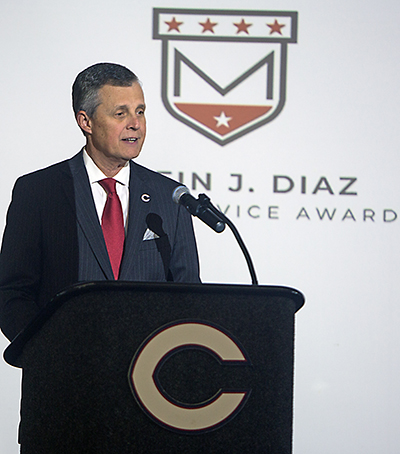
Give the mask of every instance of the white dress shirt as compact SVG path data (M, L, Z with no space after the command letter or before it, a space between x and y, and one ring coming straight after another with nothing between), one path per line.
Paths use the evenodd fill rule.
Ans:
M98 182L107 177L97 166L84 148L83 153L83 157L91 188L100 224L101 222L103 212L107 198L107 194L103 187ZM125 166L122 168L114 178L117 182L116 187L116 191L120 199L122 207L125 229L125 233L127 229L129 202L129 189L130 167L128 161Z

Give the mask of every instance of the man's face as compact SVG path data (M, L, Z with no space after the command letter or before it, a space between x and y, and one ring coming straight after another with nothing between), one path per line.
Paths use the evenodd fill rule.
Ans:
M99 98L101 102L92 118L87 118L83 128L86 133L87 141L87 151L97 165L107 175L111 173L116 174L127 161L137 157L140 153L145 139L146 131L145 105L143 92L138 82L129 87L122 87L106 85L99 90Z

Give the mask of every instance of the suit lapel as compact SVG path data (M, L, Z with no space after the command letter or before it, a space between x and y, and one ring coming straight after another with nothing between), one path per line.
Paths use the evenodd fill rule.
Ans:
M75 193L75 198L77 221L81 228L89 244L92 251L104 273L107 279L114 279L105 243L95 206L89 181L83 160L82 152L81 152L69 161L73 178Z
M132 273L132 268L134 265L135 257L143 241L143 237L146 230L146 217L151 210L152 204L152 189L147 180L138 172L138 168L134 162L130 161L129 205L128 225L128 229L125 241L124 252L120 273L120 280L129 280Z

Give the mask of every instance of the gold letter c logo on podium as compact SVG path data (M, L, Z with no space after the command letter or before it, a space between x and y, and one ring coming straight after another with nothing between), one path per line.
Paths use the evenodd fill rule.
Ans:
M224 391L220 389L215 396L205 402L196 405L182 404L175 402L159 389L155 380L155 374L158 366L169 355L183 348L201 348L215 355L221 363L248 364L249 360L243 350L238 344L228 333L205 322L177 321L156 331L144 342L135 355L132 362L129 375L131 388L141 408L154 420L161 425L171 430L196 433L213 430L226 423L243 408L249 394L251 390L234 390Z

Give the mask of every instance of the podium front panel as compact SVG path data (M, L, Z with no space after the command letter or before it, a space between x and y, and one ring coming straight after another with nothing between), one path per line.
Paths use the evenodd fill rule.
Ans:
M58 308L26 343L20 358L23 369L23 387L20 436L24 454L101 453L131 454L252 453L290 454L292 447L292 432L294 315L299 306L299 295L289 289L252 288L247 286L180 285L98 285L71 290L54 302Z

